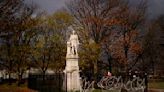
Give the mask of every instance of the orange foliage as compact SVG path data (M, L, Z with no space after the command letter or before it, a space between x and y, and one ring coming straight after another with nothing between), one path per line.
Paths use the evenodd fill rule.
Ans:
M125 54L124 50L125 51L124 45L125 47L125 45L128 46L128 55L134 55L132 56L137 57L138 54L142 53L142 48L141 44L133 40L137 37L138 33L139 32L133 31L132 31L130 32L127 34L126 33L125 39L123 36L119 36L116 40L112 42L112 44L109 48L109 50L112 54L113 58L119 62L119 63L124 64L128 64L129 57L126 58ZM113 33L112 33L113 35L115 34Z
M142 53L142 48L140 44L138 43L131 43L130 51L135 54L139 54Z

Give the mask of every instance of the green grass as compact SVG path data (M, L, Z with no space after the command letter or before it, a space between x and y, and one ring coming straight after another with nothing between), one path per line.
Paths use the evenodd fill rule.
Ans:
M102 91L98 89L94 89L96 90L93 90L93 92L100 92Z
M164 82L152 82L148 84L149 88L160 89L164 89Z

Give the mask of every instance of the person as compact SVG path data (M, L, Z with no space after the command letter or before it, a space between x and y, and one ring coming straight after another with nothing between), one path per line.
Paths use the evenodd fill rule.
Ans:
M113 76L112 75L108 70L107 75L109 77Z

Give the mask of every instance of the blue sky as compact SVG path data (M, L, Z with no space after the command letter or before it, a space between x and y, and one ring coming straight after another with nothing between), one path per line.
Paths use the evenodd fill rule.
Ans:
M36 3L38 7L42 10L44 10L50 14L55 12L57 10L63 7L65 7L65 3L69 1L70 0L26 0L27 2L31 2ZM148 0L148 5L149 9L148 7L149 11L149 16L153 17L156 16L163 14L164 14L164 0ZM133 2L137 2L139 0L132 0Z

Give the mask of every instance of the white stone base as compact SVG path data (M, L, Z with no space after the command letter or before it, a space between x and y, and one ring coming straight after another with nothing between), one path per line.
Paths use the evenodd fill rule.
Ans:
M64 79L65 83L64 81L65 84L63 85L67 86L64 88L68 91L80 91L81 88L80 81L79 71L72 71L74 72L69 72L65 73L65 81Z
M66 67L64 71L65 75L65 77L63 85L65 90L70 91L80 91L81 89L81 84L80 80L81 80L79 72L78 59L79 58L67 58L66 65Z

